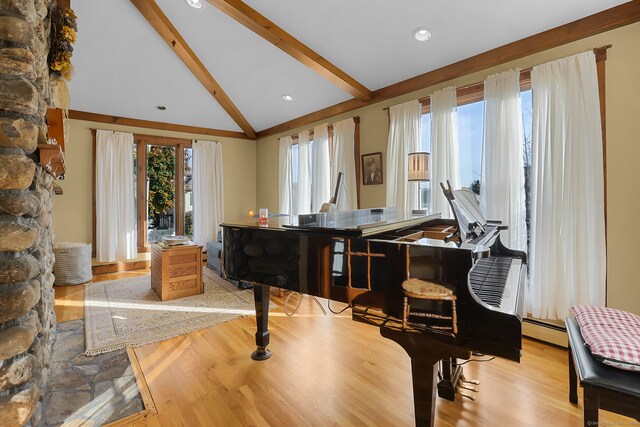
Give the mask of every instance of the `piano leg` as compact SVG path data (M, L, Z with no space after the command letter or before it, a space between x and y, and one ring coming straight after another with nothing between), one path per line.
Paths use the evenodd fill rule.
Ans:
M271 351L267 349L269 342L270 334L268 328L268 318L270 299L270 286L253 283L254 289L254 300L256 312L257 330L255 337L256 339L257 350L252 353L251 357L255 360L265 360L271 357Z
M411 357L411 360L415 419L417 427L426 426L433 427L435 419L436 397L436 388L438 368L438 362L432 363L430 361L424 362L418 358Z
M441 359L452 358L469 359L470 351L431 338L427 335L417 332L412 332L381 326L380 331L382 336L396 342L405 349L411 360L415 418L417 427L434 427L435 418L438 363Z

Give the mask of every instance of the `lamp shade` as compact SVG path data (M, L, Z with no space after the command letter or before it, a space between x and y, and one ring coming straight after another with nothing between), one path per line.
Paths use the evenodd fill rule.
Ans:
M408 181L430 181L430 167L429 158L430 154L427 152L416 152L408 154Z

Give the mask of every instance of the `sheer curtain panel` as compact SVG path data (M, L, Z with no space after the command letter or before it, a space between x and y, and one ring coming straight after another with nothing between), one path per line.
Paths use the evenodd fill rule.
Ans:
M419 151L421 132L421 118L422 108L419 100L414 100L405 103L390 107L389 112L390 122L386 166L386 206L395 206L400 211L408 212L419 207L418 190L417 182L408 182L408 154Z
M294 213L292 202L292 136L286 136L279 139L279 213L293 215Z
M193 155L193 168L192 172L193 182L193 222L194 226L193 241L198 244L203 245L211 241L217 241L217 234L223 219L224 208L223 203L224 198L223 187L223 159L222 146L221 142L201 141L193 141L192 147Z
M509 248L526 251L527 247L523 146L524 142L519 81L520 70L516 69L489 76L484 82L485 111L484 116L484 138L483 147L480 204L484 216L491 220L500 220L510 228L501 233L502 240Z
M134 172L134 162L133 153L134 145L133 134L126 133L97 130L96 135L96 255L97 261L104 262L122 261L137 257L137 239L135 213Z
M605 305L606 258L605 239L603 157L600 107L595 57L593 51L576 55L533 67L532 74L533 109L532 170L531 268L527 299L527 309L535 318L550 319L563 319L574 304Z
M453 218L449 204L440 187L440 183L449 180L453 189L460 189L459 154L457 112L457 100L455 87L448 87L435 92L431 96L431 159L431 213L441 213L443 218Z
M311 168L310 145L309 131L303 131L298 136L298 182L297 186L298 198L297 214L302 214L311 213Z
M354 154L355 132L355 123L353 117L333 124L333 142L334 150L333 161L331 165L331 189L335 188L339 171L343 173L343 179L339 190L337 204L337 210L350 210L357 209L357 180L355 170L355 158Z
M318 212L324 202L328 202L331 196L331 185L328 132L328 125L326 124L314 127L313 152L312 179L312 189L311 193L312 209L313 212Z

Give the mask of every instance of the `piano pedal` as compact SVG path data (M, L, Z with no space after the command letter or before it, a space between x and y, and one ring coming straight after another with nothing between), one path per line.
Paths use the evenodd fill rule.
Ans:
M459 389L471 391L476 393L479 392L479 388L468 385L462 381L461 381L458 386L457 388Z
M464 374L462 374L460 380L462 382L468 384L479 385L481 381L473 379L469 379L464 376Z
M465 398L469 399L473 401L476 401L476 398L474 394L468 393L459 389L462 387L458 386L456 389L457 393L458 394Z

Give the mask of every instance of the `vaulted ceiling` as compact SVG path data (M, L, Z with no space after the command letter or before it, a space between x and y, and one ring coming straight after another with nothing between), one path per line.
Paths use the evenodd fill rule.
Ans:
M208 0L202 10L194 9L183 0L78 0L71 3L78 17L79 35L73 58L75 73L69 85L73 110L137 119L248 133L256 132L353 98L366 99L370 92L621 4L621 0L484 0L401 0L322 0ZM417 43L412 34L417 27L426 27L432 34L431 40ZM283 101L284 93L293 96L293 102ZM166 106L166 111L157 110L158 105Z

